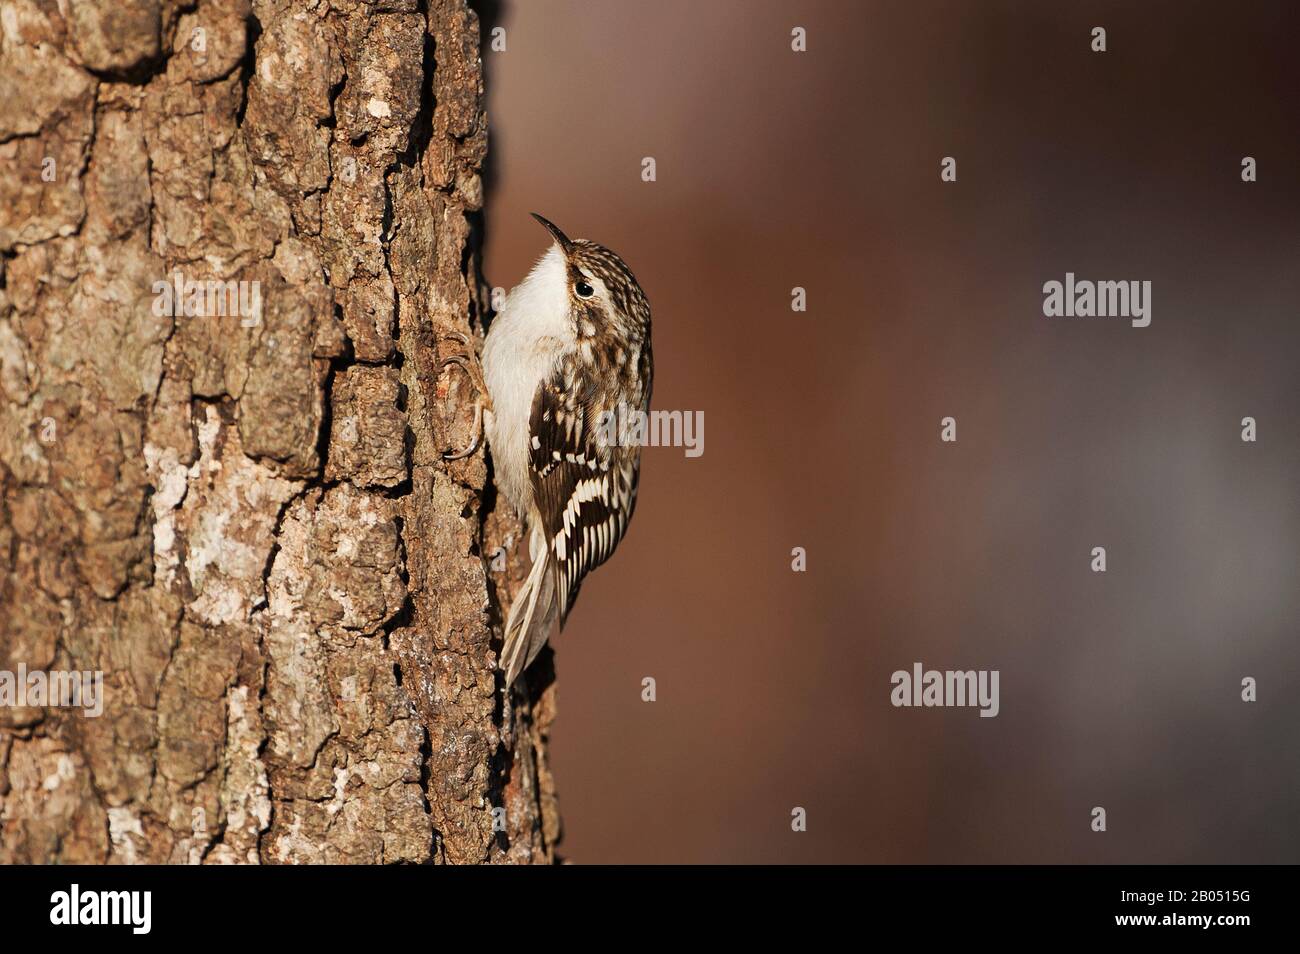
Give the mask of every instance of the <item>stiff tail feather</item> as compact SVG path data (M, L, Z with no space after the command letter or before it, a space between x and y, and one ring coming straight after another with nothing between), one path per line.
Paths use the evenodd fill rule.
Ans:
M507 690L531 663L546 643L558 615L558 601L556 597L556 569L554 559L547 548L543 547L535 551L532 567L510 610L506 626L500 665L506 669L505 681Z

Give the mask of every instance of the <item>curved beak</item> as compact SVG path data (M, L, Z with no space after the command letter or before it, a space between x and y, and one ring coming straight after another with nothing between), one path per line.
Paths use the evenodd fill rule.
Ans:
M551 222L542 216L536 213L530 213L552 236L559 245L567 257L572 247L572 243L568 237L556 226Z

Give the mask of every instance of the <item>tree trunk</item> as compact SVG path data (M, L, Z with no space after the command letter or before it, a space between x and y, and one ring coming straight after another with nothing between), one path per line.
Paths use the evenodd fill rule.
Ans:
M486 298L476 251L486 137L477 17L456 0L4 0L0 36L0 603L0 669L9 673L103 672L103 714L28 695L0 708L0 862L458 862L552 860L559 827L544 745L554 706L550 679L531 705L503 706L492 641L502 595L521 578L513 518L496 511L482 453L447 465L441 450L470 441L474 390L462 371L439 363L479 332Z

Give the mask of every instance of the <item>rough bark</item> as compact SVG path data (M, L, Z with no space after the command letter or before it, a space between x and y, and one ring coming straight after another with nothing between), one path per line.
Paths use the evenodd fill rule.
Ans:
M485 298L476 251L486 137L477 17L459 0L2 0L0 25L0 669L103 671L105 710L98 719L65 707L0 708L0 862L458 862L552 860L559 826L544 748L554 697L549 678L530 705L503 708L493 640L502 596L520 580L519 559L488 558L518 530L494 505L483 455L445 465L440 451L469 440L473 391L460 370L438 366L480 330ZM157 315L155 284L182 277L259 282L262 308L256 317Z

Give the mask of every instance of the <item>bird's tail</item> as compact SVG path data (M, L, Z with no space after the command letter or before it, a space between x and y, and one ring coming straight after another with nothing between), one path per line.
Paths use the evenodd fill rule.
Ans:
M554 558L535 530L530 548L533 552L533 564L525 583L516 596L508 616L500 664L506 671L505 683L508 689L531 663L546 643L557 618L559 609L556 591L556 567Z

